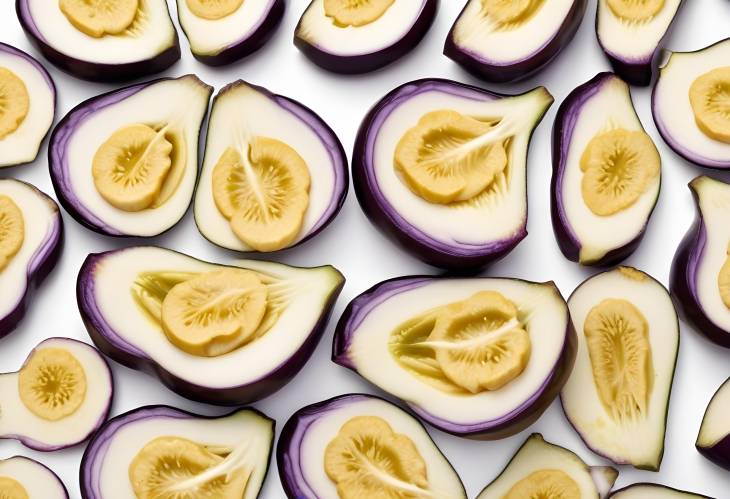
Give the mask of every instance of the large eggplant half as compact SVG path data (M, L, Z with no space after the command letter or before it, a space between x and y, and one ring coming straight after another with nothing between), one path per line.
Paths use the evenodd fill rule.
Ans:
M64 485L55 473L43 464L29 458L21 456L14 456L6 459L0 459L0 497L10 499L69 499L68 493Z
M728 379L717 391L711 400L705 413L696 442L696 447L701 454L718 465L730 471L730 419L728 415L730 411L730 379Z
M714 499L707 496L684 491L672 488L664 485L648 483L636 483L615 491L610 494L609 498L614 499Z

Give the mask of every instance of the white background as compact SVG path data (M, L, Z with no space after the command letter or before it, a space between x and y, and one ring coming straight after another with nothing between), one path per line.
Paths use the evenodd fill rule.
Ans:
M195 61L180 30L183 58L165 74L173 76L193 72L218 89L239 77L298 100L316 110L338 134L349 156L359 122L371 105L393 87L415 78L442 77L480 84L441 54L446 34L462 6L464 0L443 0L435 24L422 43L409 55L385 69L369 75L347 77L330 74L309 63L292 44L293 29L306 4L306 0L290 0L284 22L268 45L250 58L224 68L209 68ZM402 252L382 236L364 217L351 190L343 211L325 232L302 247L272 256L283 262L307 266L334 264L348 279L321 344L303 371L286 388L255 406L277 420L279 430L292 412L305 405L347 392L370 392L374 389L356 375L329 361L333 326L349 300L380 280L401 275L437 272ZM595 4L592 0L576 38L546 70L525 82L506 86L484 85L504 92L517 92L544 84L557 100L534 135L529 158L529 235L512 253L485 274L555 281L567 297L578 283L596 271L565 260L555 242L549 216L550 132L557 106L574 87L610 67L596 43L594 31ZM730 352L712 345L683 323L680 354L670 408L664 461L659 474L622 467L618 484L622 486L638 481L654 481L725 499L730 498L730 475L701 457L693 446L707 402L720 384L730 375ZM0 372L15 371L33 346L48 336L65 336L90 341L77 312L74 290L77 272L86 254L146 242L141 240L117 240L86 231L64 212L67 238L62 260L34 298L27 317L12 335L0 341ZM673 252L695 214L686 182L704 172L671 152L658 135L650 114L650 90L641 88L632 92L643 123L662 153L664 178L660 200L642 245L627 263L646 271L666 284ZM542 432L546 438L575 450L591 464L603 462L587 450L566 421L558 403L554 403L543 417L524 433L496 442L470 442L432 430L432 435L461 476L471 497L492 480L531 431ZM730 35L730 2L723 0L690 0L685 3L666 46L681 51L696 50ZM147 375L113 364L116 386L113 415L142 405L163 403L207 414L220 414L228 410L194 403L177 396ZM166 235L148 241L214 261L228 262L236 255L216 248L200 236L190 213ZM77 474L83 447L47 454L30 451L13 441L1 441L0 458L21 454L35 458L55 469L68 487L72 498L79 497ZM80 81L45 63L55 79L60 96L57 120L80 101L116 87ZM11 0L0 0L0 40L36 55L19 26ZM2 171L0 177L16 177L32 183L53 196L44 146L35 164ZM273 460L261 497L268 499L284 498Z

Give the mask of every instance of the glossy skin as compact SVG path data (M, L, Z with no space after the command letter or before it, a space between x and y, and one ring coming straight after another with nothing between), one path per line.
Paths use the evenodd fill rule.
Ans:
M695 445L699 453L709 460L721 467L729 471L730 471L730 433L710 447L701 446L698 441ZM718 389L713 398L719 394L723 390L727 390L730 385L730 378ZM706 410L705 419L707 416L707 412Z

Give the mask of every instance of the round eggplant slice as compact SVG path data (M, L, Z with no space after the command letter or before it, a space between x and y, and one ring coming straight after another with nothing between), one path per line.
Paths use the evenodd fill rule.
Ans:
M314 63L330 71L347 74L357 74L369 72L390 64L412 50L422 39L428 31L437 13L439 0L370 0L363 2L352 2L348 0L312 0L300 19L295 31L294 44Z
M149 372L178 394L197 401L223 405L240 405L266 397L286 384L301 368L311 355L323 332L333 305L344 283L342 275L333 267L299 268L263 261L239 261L230 266L208 263L173 251L155 247L133 247L89 256L80 270L77 285L78 305L91 338L103 352L116 361L134 369Z
M533 424L556 397L569 375L575 359L576 340L566 303L553 283L535 283L513 279L495 278L448 278L404 277L380 283L356 298L349 304L336 328L333 350L333 361L354 371L378 387L407 403L420 417L439 429L458 436L490 440L510 436Z
M30 55L9 45L0 42L0 102L4 103L0 109L0 168L19 165L35 161L42 142L53 121L55 113L56 90L52 78L42 65Z
M106 419L111 405L113 389L111 372L106 361L96 349L84 343L66 338L50 338L40 343L32 350L18 372L0 374L0 405L3 410L0 416L0 439L15 439L31 449L47 452L74 446L84 441L99 428Z
M615 491L610 494L610 499L713 499L709 497L668 487L663 485L646 483L637 483Z
M95 81L117 81L133 79L163 71L179 60L181 56L178 37L170 16L166 0L118 0L109 4L103 1L61 0L50 2L46 0L16 0L16 12L21 25L28 38L49 61L61 69L79 78Z
M197 226L205 238L217 245L231 250L270 252L295 246L315 236L333 220L343 205L349 185L346 155L338 138L329 126L310 109L292 100L239 80L222 89L214 100L209 123L205 156L195 199L195 218Z
M206 113L212 89L192 74L175 79L160 79L120 89L85 101L68 113L53 130L49 147L49 167L54 188L62 205L81 224L94 231L105 235L123 237L153 237L169 229L181 219L190 205L197 177L199 134Z
M284 426L277 448L277 460L280 478L287 497L291 499L339 499L375 497L437 497L443 499L466 499L466 492L456 472L417 419L397 406L378 397L361 394L349 394L304 407L296 412Z
M482 490L476 499L521 499L529 497L554 497L582 499L601 499L607 496L618 476L618 472L615 468L600 466L589 466L578 456L570 450L548 442L539 434L532 434L520 448L498 477Z
M710 402L705 413L696 443L696 447L701 454L718 465L730 471L730 420L728 416L730 412L730 378L717 391Z
M212 417L193 414L167 406L144 406L111 419L102 427L89 444L82 459L80 473L81 495L83 499L124 499L176 497L195 498L203 497L253 499L257 497L266 476L274 437L274 420L253 409L240 409L227 415Z
M218 66L229 64L249 55L263 46L271 37L281 22L285 9L285 0L227 0L216 2L207 2L203 0L177 0L177 9L179 22L188 39L193 56L205 65Z
M468 0L448 35L444 49L444 54L478 77L491 82L510 82L526 78L546 67L573 38L584 16L587 4L586 0L528 0L513 1L491 0Z
M5 459L0 459L0 497L10 499L69 499L68 493L64 485L55 473L44 465L34 460L19 455Z
M663 456L667 414L679 345L679 326L676 312L666 289L649 275L630 267L619 267L589 278L574 291L568 302L572 319L578 335L578 355L574 370L561 394L561 400L566 416L590 449L618 464L629 464L637 468L658 471Z
M353 178L356 194L364 211L374 224L408 251L431 265L451 269L465 269L483 266L506 255L526 236L527 208L526 173L528 147L532 132L554 100L543 86L521 95L506 96L447 80L425 79L405 84L390 92L374 106L361 124L353 154Z
M0 184L0 339L14 330L25 314L34 290L53 269L61 253L63 237L63 223L57 204L49 197L31 185L15 179L1 179Z
M560 106L553 129L553 168L551 205L553 228L561 250L567 258L585 265L604 265L617 262L629 256L639 245L659 196L661 180L661 159L653 141L645 131L635 111L628 85L612 73L600 73L591 80L575 89Z

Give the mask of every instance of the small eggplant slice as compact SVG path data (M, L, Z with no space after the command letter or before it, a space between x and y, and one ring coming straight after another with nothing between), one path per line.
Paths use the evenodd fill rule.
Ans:
M330 499L430 497L442 499L466 499L466 493L458 475L418 420L395 405L378 397L361 394L349 394L304 407L296 412L285 425L277 447L277 460L280 478L287 497L291 499Z
M374 106L361 124L353 154L353 179L356 193L363 210L373 223L410 253L432 265L449 269L471 269L481 267L506 255L526 236L527 208L526 173L528 148L532 132L554 100L543 86L521 95L506 96L447 80L425 79L404 84L389 93Z
M68 493L64 485L55 473L44 465L34 460L19 455L5 459L0 459L0 496L4 499L69 499Z
M468 0L452 28L445 43L444 54L478 77L491 82L509 82L527 78L547 66L573 38L584 16L587 0Z
M274 420L253 409L241 409L226 415L215 417L201 416L170 407L157 405L140 407L109 420L91 440L82 459L80 473L81 494L84 499L205 498L257 499L266 476L274 437Z
M617 464L629 464L637 468L658 471L662 460L669 401L679 346L679 327L677 315L668 292L661 284L645 273L630 267L620 267L589 278L576 289L568 301L571 316L578 335L578 354L574 370L560 396L566 416L588 447Z
M696 443L696 447L701 454L718 465L730 471L730 419L728 415L730 411L730 378L718 390L709 403L702 422Z
M89 438L106 419L110 409L113 389L111 372L106 361L96 349L84 343L66 338L50 338L40 343L32 350L18 372L0 374L0 438L17 440L25 446L38 451L49 452L77 445Z
M618 476L618 471L612 467L589 466L578 456L570 450L545 441L541 435L536 433L531 435L513 457L498 477L482 490L476 499L519 499L543 497L559 497L565 499L601 499L607 496Z
M644 483L637 483L615 491L610 494L610 499L713 499L707 496L684 491L658 484Z
M561 250L567 258L585 265L604 265L617 262L629 256L639 246L659 196L661 180L661 160L656 146L644 129L634 108L628 85L612 73L600 73L591 80L575 89L560 106L553 130L553 169L551 205L553 228Z

